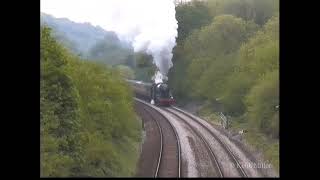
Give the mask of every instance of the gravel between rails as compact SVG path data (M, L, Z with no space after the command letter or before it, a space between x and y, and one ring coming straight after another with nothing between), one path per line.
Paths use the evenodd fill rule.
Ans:
M237 168L236 164L233 161L233 160L229 154L215 138L209 132L199 125L199 124L183 114L174 110L170 108L167 108L167 110L178 115L179 116L189 123L195 130L202 134L202 135L207 142L210 146L217 158L219 164L224 175L224 177L242 177L242 175Z
M195 156L193 152L193 148L191 147L190 142L188 137L190 136L188 131L184 130L186 129L168 113L165 112L159 108L155 106L151 106L155 109L160 112L163 116L169 120L176 130L180 140L181 150L181 177L199 177L199 173L197 168L197 164ZM143 102L142 100L137 99L135 100Z
M151 121L156 123L153 124L153 128L158 125L159 132L162 132L162 141L155 142L159 144L162 142L162 150L158 160L157 161L155 152L151 158L149 154L153 154L148 151L153 150L150 146L155 145L147 142L145 142L143 147L144 153L141 153L140 157L141 161L138 165L138 176L142 177L151 177L150 174L155 173L154 177L180 177L180 150L179 146L180 144L178 140L174 130L166 119L160 115L156 111L144 104L140 102L136 102L136 108L139 114L143 119L146 123ZM153 170L158 167L149 167L150 161L156 161L159 165L157 171ZM149 137L147 134L146 140L152 139L153 134L149 134ZM146 127L146 131L151 128L150 126ZM147 155L143 154L147 151ZM148 176L145 176L145 174L148 174ZM146 171L147 173L142 173ZM159 148L157 151L159 152Z
M260 172L259 168L253 168L249 166L263 162L255 162L251 160L253 159L249 156L226 136L226 135L222 133L211 125L211 124L204 120L194 115L184 111L186 113L191 116L196 120L204 125L222 141L223 141L233 153L246 173L248 177L263 177L264 175ZM181 110L181 109L174 107L171 108L176 109Z
M180 152L179 145L180 144L175 134L175 130L170 124L167 119L160 115L160 117L158 112L151 108L146 106L146 107L151 114L158 122L162 130L163 136L163 148L161 161L159 169L158 177L179 177L180 173L180 165L179 163L180 157L179 150Z
M155 106L151 106L159 112L171 122L176 129L180 139L181 144L182 162L182 177L217 177L217 173L212 169L216 164L212 164L209 153L204 144L201 140L193 131L188 125L179 120L171 114Z
M163 109L144 102L141 102L151 107L148 107L150 114L156 118L163 129L170 129L170 122L176 130L178 136L179 136L181 148L181 177L218 177L217 174L212 167L217 165L210 160L210 151L208 151L205 144L201 140L200 136L203 138L211 148L216 158L219 163L224 176L225 177L239 177L246 175L249 177L275 177L273 176L267 176L261 172L259 168L248 167L247 165L257 164L258 162L252 160L251 156L244 151L227 136L215 127L204 120L194 115L187 112L179 112L176 107L166 108L167 112ZM176 169L176 164L171 166L160 163L159 173L159 177L177 177L172 169ZM178 156L175 155L177 147L177 143L173 143L177 140L171 140L172 147L167 148L167 152L172 155L167 156L168 160L164 160L163 163ZM154 136L154 134L148 134L147 123L146 117L142 118L145 124L146 136L146 140L144 144L150 143L150 135ZM232 153L239 163L237 164L230 155L217 140L216 138L220 139L223 143ZM146 159L143 161L147 164L151 164L152 158L146 158L145 152L143 147L140 159ZM167 132L169 133L164 133L163 139L173 139L174 135L173 130ZM155 147L149 147L150 151L157 151ZM243 168L242 173L239 170L239 165ZM202 127L198 122L205 126L206 128ZM183 113L186 113L192 117L191 118ZM201 136L197 135L197 133L201 133ZM155 142L154 145L145 145L148 146L155 146ZM152 176L141 176L144 177L153 177ZM150 166L144 166L150 169ZM173 111L176 115L172 115ZM164 152L166 146L164 144ZM142 172L141 167L139 172ZM147 153L152 154L152 152L148 152ZM187 121L188 123L184 122L182 121ZM146 115L140 114L142 116ZM156 141L154 137L153 138Z
M184 120L184 118L169 110L167 109L169 108L161 108L163 109L167 112L171 113L175 117L184 124L188 126L191 131L197 136L201 139L200 140L203 144L208 153L208 156L204 158L210 159L211 163L210 167L209 168L209 172L211 172L211 174L206 174L205 177L224 177L224 175L221 169L220 163L217 160L216 154L214 153L212 148L209 144L207 140L204 138L202 133L194 128L190 123ZM195 145L194 146L195 148Z

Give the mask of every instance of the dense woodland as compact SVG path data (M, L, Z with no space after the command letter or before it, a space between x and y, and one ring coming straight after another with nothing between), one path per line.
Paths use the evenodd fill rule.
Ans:
M108 68L101 64L85 61L74 55L70 51L65 48L52 37L49 27L41 26L41 44L40 55L41 53L40 105L41 109L40 114L40 133L41 147L40 151L41 159L41 176L132 176L135 172L135 165L138 157L141 129L141 123L133 111L133 104L132 93L127 85L123 80L118 70Z
M70 20L66 18L56 18L53 16L45 13L41 13L40 20L41 24L45 24L47 26L51 27L53 30L52 34L58 41L63 43L66 47L72 51L72 52L82 54L86 54L89 49L100 40L104 38L107 35L112 34L112 32L106 31L100 27L96 27L88 23L77 23Z
M143 52L134 52L131 44L125 41L119 39L115 32L111 31L106 31L99 27L96 27L88 23L77 23L65 18L56 18L50 14L41 13L41 24L52 28L52 36L70 51L83 59L88 61L101 63L120 70L125 77L131 79L136 79L146 81L151 81L150 77L154 74L155 66L152 62L152 57ZM124 72L125 69L129 72Z
M249 130L247 140L259 149L264 151L266 158L272 161L273 165L278 169L279 153L279 36L279 0L209 0L207 1L194 1L187 3L180 3L176 8L176 17L179 23L177 45L174 50L173 63L174 65L169 74L169 82L174 94L180 103L196 101L204 105L201 112L218 120L217 113L222 112L231 119L231 126L244 128Z
M134 52L130 44L126 42L121 41L118 37L115 32L111 31L107 31L98 26L94 26L89 23L80 23L74 22L66 18L56 18L50 14L41 13L41 24L52 28L52 34L55 39L62 44L73 53L80 56L81 58L86 60L93 61L110 65L118 65L123 64L132 65Z

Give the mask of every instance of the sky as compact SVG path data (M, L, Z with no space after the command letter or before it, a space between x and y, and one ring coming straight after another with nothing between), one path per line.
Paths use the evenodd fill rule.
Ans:
M114 30L117 26L117 22L115 22L113 17L121 15L119 9L124 2L121 0L41 0L40 5L41 3L41 12L49 14L59 18L65 17L73 21L78 22L89 22L95 26L98 25L107 30ZM128 1L127 4L132 4L132 2Z
M127 33L127 29L133 30L134 26L140 23L145 23L145 21L150 21L150 19L158 19L160 14L164 14L168 13L164 11L158 13L154 11L163 10L164 3L160 3L164 0L41 0L41 12L49 14L59 18L65 17L75 22L88 22L95 26L99 25L101 27L106 30L111 30L121 34ZM147 16L155 16L152 18Z
M135 52L145 52L153 56L153 60L163 75L166 75L168 71L172 66L172 50L176 43L178 23L175 17L175 9L174 0L41 0L41 12L42 12L52 15L57 18L61 18L64 17L78 23L88 22L95 26L99 26L108 31L115 31L121 40L125 40L131 42L134 48Z

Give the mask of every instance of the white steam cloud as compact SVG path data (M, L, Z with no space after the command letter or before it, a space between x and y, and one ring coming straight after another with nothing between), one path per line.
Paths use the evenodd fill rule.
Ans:
M136 28L138 33L134 35L133 42L133 46L135 51L143 51L153 56L154 62L159 69L162 75L167 75L168 71L173 65L171 61L173 55L172 50L176 44L176 42L178 23L175 17L175 6L173 0L148 0L150 10L146 14L142 13L144 17L141 22Z
M94 25L98 25L107 30L115 31L118 35L120 39L131 42L134 48L135 52L144 52L153 56L153 61L158 68L162 75L156 77L166 77L169 70L173 65L171 61L172 57L172 50L176 43L178 23L175 17L175 7L174 0L41 0L41 11L51 14L57 17L66 17L77 22L89 22Z
M153 56L153 62L158 68L161 74L160 76L157 71L153 79L158 79L157 81L163 81L158 78L166 79L168 71L173 65L171 60L173 55L172 50L176 44L176 42L178 23L175 17L175 5L173 0L134 0L136 1L128 0L119 0L119 4L126 2L126 9L120 8L112 15L118 22L115 26L116 31L121 39L131 42L135 52L144 52Z

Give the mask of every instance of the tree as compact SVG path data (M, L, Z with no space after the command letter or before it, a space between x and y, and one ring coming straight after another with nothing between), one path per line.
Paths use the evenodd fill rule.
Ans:
M246 97L246 103L248 107L248 111L250 119L250 123L255 127L262 130L266 134L274 138L279 138L279 111L277 107L279 104L279 70L274 70L276 71L269 72L260 78L256 85L253 87Z
M190 61L187 70L188 84L190 91L192 91L191 95L197 97L205 97L213 100L222 95L220 92L225 92L224 87L224 82L227 75L230 74L235 59L234 55L241 44L249 38L258 27L252 22L246 22L239 18L229 15L222 15L214 18L214 21L209 25L200 29L202 30L195 31L185 40L184 47L185 56L184 61Z
M255 1L257 0L252 0L252 3L254 7L255 13L254 21L258 24L262 26L275 14L273 13L279 12L279 0L261 0Z
M217 56L223 54L228 54L235 51L241 44L241 43L245 41L248 36L247 34L251 34L257 29L253 23L247 23L240 18L235 17L231 15L222 15L214 18L213 23L207 26L202 28L199 34L198 38L201 44L201 52L205 52L201 56Z
M106 35L104 39L99 41L95 44L90 49L88 53L89 55L89 59L93 60L97 62L101 62L110 65L115 65L124 64L122 65L128 64L129 59L132 58L133 54L133 50L123 46L120 41L115 34L110 34L112 35Z
M118 65L116 68L116 69L119 73L120 75L126 79L134 79L135 77L134 72L130 67L123 65Z
M76 176L132 176L135 172L135 166L137 161L138 151L137 146L140 141L140 130L141 126L139 121L133 110L132 92L129 87L118 72L102 64L82 60L79 56L72 54L52 37L50 28L41 26L40 60L41 62L40 95L40 166L41 176L57 177Z
M176 18L178 22L178 37L177 42L183 41L192 31L206 25L210 23L212 18L209 14L208 7L206 6L206 2L202 1L191 1L191 2L180 4L176 7Z
M152 55L149 55L145 53L144 53L139 52L134 54L134 58L136 66L134 70L136 79L144 81L149 82L151 81L151 77L153 76L157 69L156 65L154 64L153 63L153 59Z
M274 13L279 11L279 0L230 0L226 1L224 0L208 0L208 5L210 14L214 17L219 15L226 14L235 15L233 16L239 17L246 21L250 21L250 20L254 21L257 25L263 26L268 20L268 19L272 17Z
M47 176L67 176L71 174L71 171L79 161L81 161L80 155L81 149L78 142L79 135L80 121L78 114L79 112L79 102L78 93L73 84L72 80L65 73L65 68L67 64L66 58L68 57L67 51L50 35L51 31L48 27L41 27L41 43L40 50L41 74L40 85L41 83L40 97L41 111L40 115L41 135L41 153L43 160L41 163L42 171L42 175Z
M246 112L247 107L245 107L244 98L255 84L259 78L265 75L266 73L280 69L279 68L279 37L277 34L279 33L278 29L279 23L277 17L272 17L265 25L263 29L259 31L243 45L240 48L235 59L232 73L225 79L224 88L225 90L224 95L225 99L223 101L227 104L231 104L235 107L238 107L238 109L232 108L227 108L231 113L240 115Z

